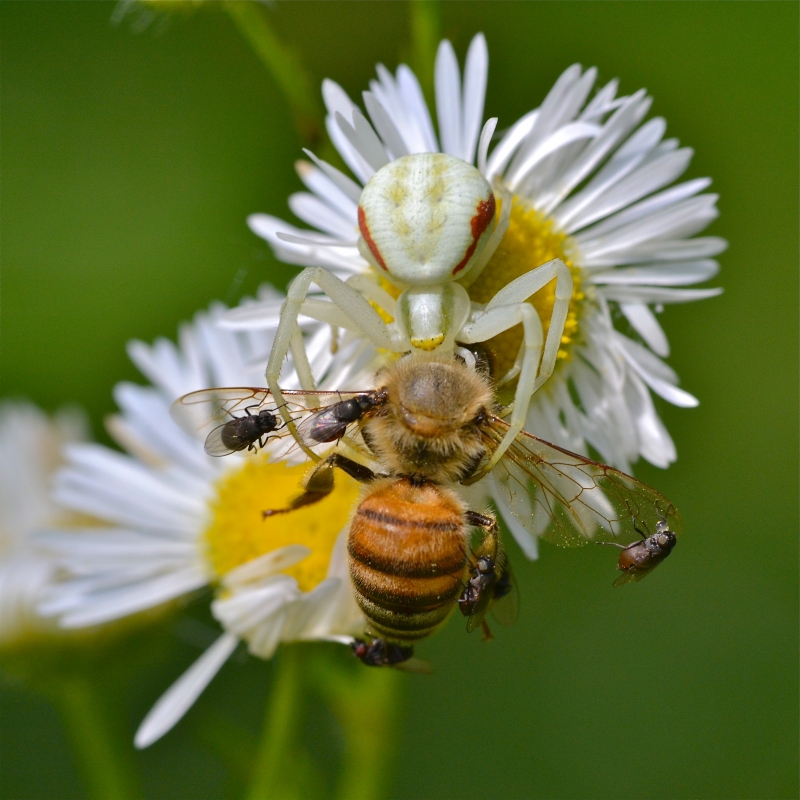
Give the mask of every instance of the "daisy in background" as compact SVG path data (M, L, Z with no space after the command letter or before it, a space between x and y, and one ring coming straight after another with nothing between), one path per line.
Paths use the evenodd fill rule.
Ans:
M272 341L272 332L230 332L216 325L225 307L216 304L180 329L178 346L161 338L151 346L132 341L128 354L153 385L118 384L114 393L121 412L110 421L108 429L127 454L92 444L75 444L66 449L67 464L56 479L55 499L64 507L104 521L86 530L51 530L40 537L68 577L49 591L40 611L58 618L62 628L79 628L118 619L212 587L211 610L225 631L155 705L136 735L136 745L144 748L168 731L184 714L242 640L257 657L270 658L281 641L343 638L363 631L364 622L352 595L346 568L343 534L359 485L345 475L339 476L337 491L318 504L293 512L290 517L261 518L265 509L284 507L297 493L308 468L304 458L281 451L213 458L204 453L203 444L178 428L170 417L170 406L181 394L216 386L260 386ZM359 366L362 342L342 340L335 356L332 352L330 327L310 322L304 327L313 369L328 372L334 380L346 381ZM273 309L272 330L283 299L276 291L266 287L259 293L260 307ZM289 369L287 384L298 385Z
M53 621L40 615L37 610L38 603L54 578L55 561L40 548L34 538L36 532L50 525L75 523L73 516L57 506L51 499L51 484L55 471L61 466L64 445L88 440L88 427L84 416L78 409L64 409L50 417L32 403L7 400L0 403L0 648L6 648L38 637L59 633Z
M482 273L467 291L478 306L515 278L556 257L564 260L573 276L574 289L555 373L532 399L526 428L541 437L585 455L591 445L605 461L627 471L640 456L663 468L676 459L676 449L653 404L652 393L673 404L689 408L699 401L678 386L678 376L662 359L669 355L669 343L654 313L665 304L692 301L718 295L721 289L678 289L713 277L719 269L713 258L727 247L718 237L693 237L717 217L716 194L702 194L711 181L703 178L672 185L689 164L693 151L664 136L667 124L659 117L643 123L652 102L643 90L619 97L616 79L592 93L598 70L572 65L562 74L542 103L507 129L487 158L478 158L477 167L491 182L513 195L508 231ZM381 65L363 98L366 116L337 84L327 79L322 86L329 135L356 181L306 151L312 162L298 162L298 174L308 190L290 197L290 209L314 231L301 230L269 215L255 214L248 219L251 229L268 241L279 259L301 266L323 266L343 279L371 270L352 243L358 235L357 205L362 189L375 171L392 160L412 153L443 152L474 164L482 125L488 70L486 39L479 33L469 46L463 78L450 42L441 42L434 67L438 137L415 75L403 64L394 75ZM273 326L274 307L255 304L229 312L223 324L239 331ZM521 325L486 343L496 356L497 374L502 375L513 365L522 339ZM531 298L547 331L555 294L552 283ZM315 239L321 244L285 240L281 234ZM320 234L351 246L326 246ZM325 385L333 385L331 375L319 371ZM381 356L373 351L376 368Z

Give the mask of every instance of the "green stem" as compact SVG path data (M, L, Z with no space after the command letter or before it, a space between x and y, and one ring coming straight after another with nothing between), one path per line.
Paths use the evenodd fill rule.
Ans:
M410 6L411 48L410 64L420 83L423 93L430 108L434 110L434 67L436 53L441 36L441 10L438 0L411 0Z
M276 672L267 709L262 737L256 755L255 765L244 800L264 800L271 797L289 798L293 793L285 779L287 773L291 774L291 766L294 743L294 732L299 715L300 663L296 647L284 646L276 658Z
M228 0L221 5L266 67L291 108L294 123L304 143L308 145L316 144L322 140L322 114L321 105L314 90L314 84L299 55L292 49L281 42L271 25L267 12L249 0Z
M136 770L131 758L133 751L131 742L127 749L110 721L105 704L88 678L76 677L63 682L58 695L57 703L81 767L89 797L95 800L134 800L141 796L138 790Z
M338 784L336 797L342 800L372 800L389 794L388 778L391 774L400 723L401 675L395 670L384 668L374 668L359 675L349 697L342 697L337 709L339 718L345 732L347 744Z

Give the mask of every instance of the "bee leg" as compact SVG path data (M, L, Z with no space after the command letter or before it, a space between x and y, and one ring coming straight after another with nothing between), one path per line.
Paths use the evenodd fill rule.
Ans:
M359 482L366 483L372 482L377 477L370 469L340 454L334 453L323 461L317 464L305 482L303 493L292 500L285 508L262 511L262 519L278 514L287 513L323 500L333 491L335 469L339 468Z
M474 565L481 557L489 557L496 565L499 560L504 560L504 550L500 537L500 530L495 518L469 510L464 513L468 525L482 529L483 535L480 542L471 554Z
M334 489L334 465L330 457L316 466L305 481L303 488L304 490L300 495L289 502L287 507L279 509L273 509L262 511L262 518L265 519L274 515L290 512L325 499Z
M466 520L469 525L476 527L480 527L488 533L496 534L498 530L498 526L495 518L487 515L480 514L480 513L468 510L465 514Z
M374 472L367 467L349 458L338 453L333 453L327 460L332 466L340 469L354 479L362 483L369 483L375 480L377 476Z

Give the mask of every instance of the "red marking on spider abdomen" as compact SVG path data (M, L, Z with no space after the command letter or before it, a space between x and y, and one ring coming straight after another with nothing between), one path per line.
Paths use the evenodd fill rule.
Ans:
M360 205L358 208L358 219L359 229L362 236L379 265L384 271L388 271L383 258L378 248L371 235L366 221L366 217L363 209Z
M461 261L456 266L451 273L455 275L465 267L474 253L477 246L478 241L494 218L496 206L494 195L491 193L488 199L480 202L477 207L477 214L470 220L472 236L472 241Z

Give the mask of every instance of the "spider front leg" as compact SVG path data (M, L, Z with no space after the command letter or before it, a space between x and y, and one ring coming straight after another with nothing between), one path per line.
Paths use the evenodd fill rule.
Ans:
M565 263L559 259L553 259L514 280L498 292L485 307L484 313L490 313L496 309L524 302L555 278L556 282L551 319L538 373L531 393L535 392L550 376L554 369L561 340L568 313L573 290L572 277Z
M518 324L522 323L524 336L521 351L520 370L509 429L499 446L483 469L469 480L469 484L477 481L495 466L519 433L524 429L531 397L553 372L572 294L573 284L568 268L561 259L554 259L514 280L496 294L474 321L463 328L459 338L466 343L484 342ZM526 300L554 279L556 280L553 309L547 336L542 350L543 333L541 323L534 307Z
M309 363L301 331L297 323L298 314L302 313L318 320L356 331L369 340L377 347L394 351L397 347L389 327L361 293L322 267L310 267L303 270L290 284L266 370L266 382L286 424L302 449L314 460L320 460L318 456L306 446L297 435L295 426L287 408L279 385L281 368L287 353L291 349L301 386L305 391L313 391L316 387ZM328 303L315 298L306 299L312 283L317 285L332 302Z
M521 349L521 365L509 427L503 439L484 467L466 482L470 484L479 480L495 466L518 435L524 428L531 396L535 391L540 359L542 354L543 332L541 322L534 307L528 303L521 303L515 308L497 308L481 317L472 333L482 334L496 330L485 338L490 338L520 322L523 326L523 341ZM482 338L476 341L486 341Z

